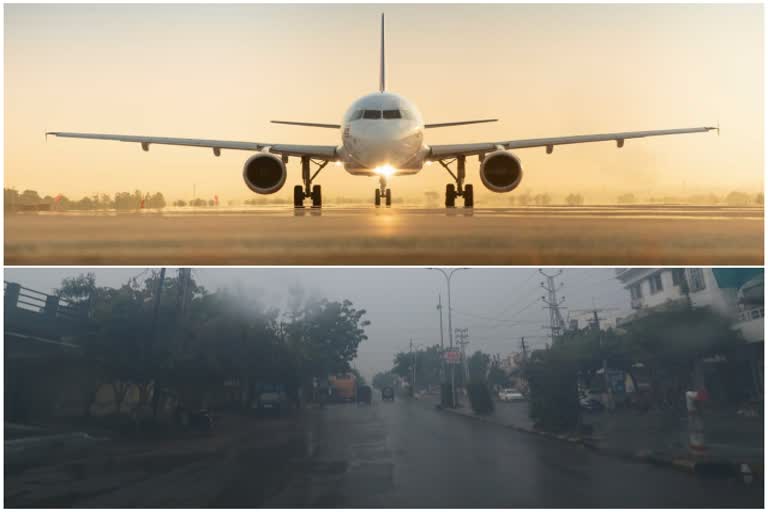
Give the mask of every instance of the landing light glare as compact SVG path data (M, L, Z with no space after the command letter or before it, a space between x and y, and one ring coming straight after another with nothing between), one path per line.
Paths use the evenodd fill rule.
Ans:
M391 165L387 164L383 165L375 168L375 173L387 177L391 176L394 174L395 170Z

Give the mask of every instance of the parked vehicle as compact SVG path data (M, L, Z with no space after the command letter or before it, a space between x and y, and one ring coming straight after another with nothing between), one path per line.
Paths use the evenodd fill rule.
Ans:
M590 394L581 394L579 400L579 404L582 410L589 412L598 412L603 410L604 406L602 402Z
M383 387L381 391L382 396L382 400L389 401L394 401L395 396L393 387L386 386L388 387Z
M287 394L282 384L264 383L256 386L251 407L262 412L272 412L276 414L280 414L287 404Z
M175 415L176 415L176 422L182 429L187 430L197 431L210 436L213 432L213 420L211 414L207 409L193 410L188 410L182 407L177 407Z
M351 374L332 376L328 379L332 390L332 398L338 402L354 402L357 389L357 384L355 376Z
M366 386L360 386L357 390L357 402L366 404L370 405L372 400L372 390L370 386L364 385Z
M513 389L502 389L498 394L498 398L502 401L514 401L525 400L523 394Z

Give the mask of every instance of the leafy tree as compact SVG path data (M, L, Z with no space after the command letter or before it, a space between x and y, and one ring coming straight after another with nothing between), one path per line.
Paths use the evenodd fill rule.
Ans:
M467 364L469 375L469 381L485 382L487 380L487 376L491 363L491 356L478 350L467 359Z
M618 195L617 202L619 204L633 204L637 202L637 199L634 193L626 193L619 196Z
M385 387L395 387L397 376L390 371L386 372L380 372L375 374L372 380L372 385L377 389L381 389Z
M584 203L584 199L582 195L573 193L569 194L566 198L566 204L570 206L582 206Z
M725 201L729 206L745 206L750 204L751 199L749 195L743 192L733 191L726 196Z

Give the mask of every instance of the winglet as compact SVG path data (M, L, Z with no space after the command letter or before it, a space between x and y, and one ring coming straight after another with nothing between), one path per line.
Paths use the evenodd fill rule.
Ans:
M381 13L381 31L380 54L380 81L379 88L380 92L385 92L385 43L384 30L385 24L384 17L384 13Z

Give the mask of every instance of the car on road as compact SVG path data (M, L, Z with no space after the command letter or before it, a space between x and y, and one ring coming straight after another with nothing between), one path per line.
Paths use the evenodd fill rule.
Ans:
M275 383L261 383L255 387L254 398L252 404L252 408L262 413L270 413L278 415L286 408L288 401L284 385Z
M518 401L526 399L523 394L513 389L502 389L498 394L499 400L504 401Z
M392 387L386 386L388 387L383 387L381 391L382 396L382 400L385 400L394 401L394 390Z
M362 403L370 405L372 400L372 390L370 386L365 385L358 387L356 397L358 403Z

